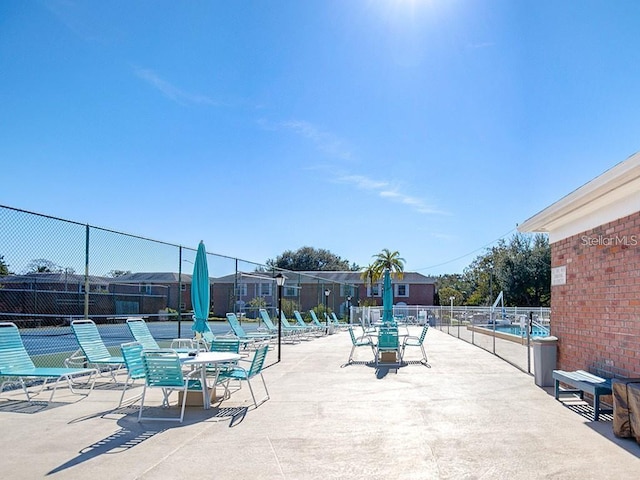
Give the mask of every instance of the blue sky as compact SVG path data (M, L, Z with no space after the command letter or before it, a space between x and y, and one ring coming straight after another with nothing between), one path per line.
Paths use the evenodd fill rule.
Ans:
M428 275L459 272L498 238L512 235L518 224L637 151L640 102L640 3L632 1L339 0L271 1L124 1L98 2L6 0L0 3L0 157L2 168L1 204L196 248L202 238L210 252L261 262L306 245L326 249L364 267L383 248L400 251L408 269Z

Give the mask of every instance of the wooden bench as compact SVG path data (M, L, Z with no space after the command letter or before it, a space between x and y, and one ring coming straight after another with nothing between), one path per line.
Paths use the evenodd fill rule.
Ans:
M612 387L610 378L603 378L582 370L573 371L569 372L560 370L554 370L552 376L555 381L555 399L560 400L560 395L565 394L578 394L580 399L584 399L584 393L586 392L592 395L594 400L594 421L598 421L600 414L609 414L613 413L613 409L602 409L600 406L600 396L605 395L612 395ZM573 388L567 389L560 389L560 383L568 385Z

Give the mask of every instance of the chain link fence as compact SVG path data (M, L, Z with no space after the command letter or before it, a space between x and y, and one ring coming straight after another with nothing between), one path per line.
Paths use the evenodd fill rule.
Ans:
M469 342L494 354L525 372L533 374L533 349L532 338L549 336L551 326L550 307L500 307L432 306L422 305L402 306L394 305L393 310L394 319L401 323L412 325L423 325L427 324L461 340ZM380 321L382 314L382 307L351 307L352 321L361 324L365 327Z
M97 324L102 338L113 355L120 355L120 344L133 340L126 325L127 317L143 317L161 346L169 346L171 339L192 336L191 276L197 248L186 247L0 205L0 322L12 322L19 327L26 348L38 367L61 366L64 359L72 355L78 347L70 326L74 319L89 318ZM229 330L225 316L227 312L236 312L248 332L259 327L258 309L265 308L275 317L277 306L277 288L274 277L278 272L264 264L208 253L207 257L210 279L210 325L214 335L226 334ZM338 312L342 316L347 314L350 301L357 301L357 288L343 282L297 272L283 271L286 281L282 291L282 311L293 317L293 311L307 312L312 309L320 313L326 310Z

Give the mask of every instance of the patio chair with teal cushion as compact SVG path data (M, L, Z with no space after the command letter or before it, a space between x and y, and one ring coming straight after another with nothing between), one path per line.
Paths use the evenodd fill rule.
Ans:
M376 347L376 356L375 354L376 367L378 367L380 363L389 364L393 364L399 366L402 362L402 352L399 340L399 335L397 326L381 326L378 335L378 339ZM385 353L391 353L391 352L395 353L395 357L394 361L382 361L381 357Z
M312 324L307 324L302 317L298 310L294 310L294 316L296 319L298 325L309 329L313 333L317 335L323 335L325 330L323 327Z
M425 366L429 366L424 344L425 338L430 325L427 324L423 326L420 336L406 336L402 344L402 356L404 359L404 353L407 346L412 347L420 347L422 354L422 358L419 362Z
M127 377L124 383L123 389L118 406L118 409L124 403L134 402L142 396L140 395L133 396L125 400L124 396L127 389L134 384L136 380L143 379L145 378L145 372L142 360L142 351L145 346L139 342L129 342L121 345L121 349L127 371Z
M90 368L68 368L36 367L25 348L17 326L13 322L0 323L0 377L9 378L0 384L0 394L4 390L5 384L14 382L17 378L29 402L31 397L41 393L47 385L47 381L52 379L56 380L48 402L52 401L55 392L61 380L66 380L72 393L86 396L90 393L94 386L97 370ZM85 393L76 392L73 387L75 378L89 375L86 383L91 382L89 391ZM43 380L40 390L35 393L30 393L25 382L28 378Z
M175 350L169 349L161 349L157 350L142 350L142 360L145 376L145 383L141 397L138 421L147 420L154 420L183 421L188 389L193 383L191 376L200 375L200 371L195 369L185 374L183 373L181 361L179 355ZM146 394L148 388L158 388L162 389L163 395L163 401L162 406L166 409L169 405L169 397L172 392L177 391L182 391L182 403L180 417L143 417L142 415Z
M106 347L94 322L88 319L86 320L76 320L71 322L71 328L78 342L80 349L70 357L64 360L65 366L82 363L86 363L93 366L100 372L102 367L106 367L112 378L115 382L115 373L124 366L125 362L123 356L113 356Z
M353 363L353 355L357 347L363 347L367 346L371 349L373 354L375 355L375 347L373 341L369 335L363 335L357 338L352 328L350 325L348 328L350 335L352 343L352 347L347 364Z
M268 390L262 372L263 367L268 351L268 344L265 344L257 348L251 361L245 360L240 360L238 365L232 367L225 371L220 372L219 379L229 381L234 380L243 381L247 381L253 401L255 409L270 398ZM266 395L260 402L257 402L251 382L256 376L260 376L263 384ZM241 362L245 363L250 363L248 369L243 368Z

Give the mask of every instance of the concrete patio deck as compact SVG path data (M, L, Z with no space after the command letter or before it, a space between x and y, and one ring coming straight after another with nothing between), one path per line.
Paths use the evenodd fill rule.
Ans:
M81 401L64 388L56 392L53 405L29 404L20 390L0 396L0 446L4 479L183 479L187 478L230 479L566 479L637 478L640 473L640 447L634 440L614 438L611 421L592 422L581 413L585 406L568 407L554 400L552 390L536 387L532 377L479 348L431 328L425 341L431 368L412 364L394 371L376 370L364 363L372 358L370 349L358 348L355 358L363 362L343 367L352 346L347 332L283 347L282 361L263 372L272 398L257 409L246 410L247 386L220 405L222 410L188 407L183 425L172 422L136 422L136 408L116 409L122 387L103 384ZM420 349L407 352L407 359L415 358ZM263 392L261 382L255 381L257 396ZM276 351L270 351L268 361L273 361Z

